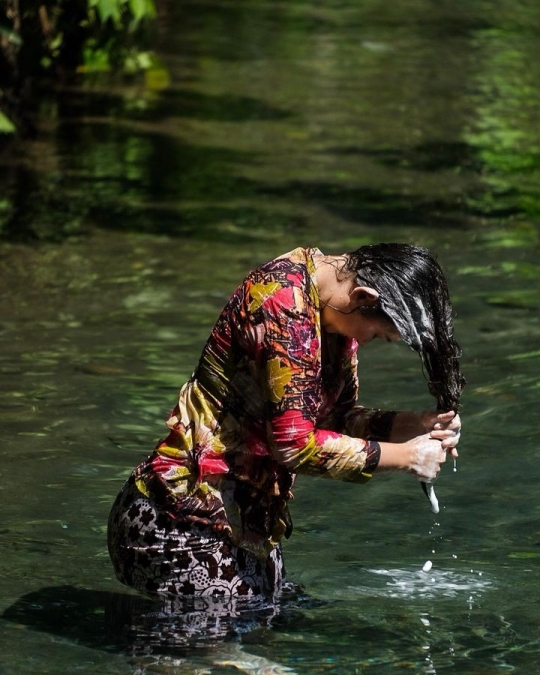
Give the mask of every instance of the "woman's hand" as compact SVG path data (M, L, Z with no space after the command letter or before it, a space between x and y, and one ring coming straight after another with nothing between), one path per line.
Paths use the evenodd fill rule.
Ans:
M460 415L452 411L447 412L433 411L400 411L395 417L390 436L390 442L402 443L427 433L433 438L441 441L444 449L455 459L458 455L456 447L460 440L461 424Z
M416 476L419 479L426 482L433 482L436 478L441 469L441 464L445 462L447 457L447 452L442 446L441 441L435 439L429 434L424 434L413 439L405 444L408 448L410 452L409 472Z
M454 458L458 458L458 453L456 447L460 440L461 426L461 420L459 414L453 411L442 413L426 413L426 417L425 421L427 426L426 431L429 431L431 438L441 441L442 448L449 453Z
M410 473L425 482L431 482L435 480L441 469L441 464L445 462L447 457L447 452L442 446L442 442L431 437L430 432L418 436L404 443L380 442L381 453L377 470L384 471L402 471Z

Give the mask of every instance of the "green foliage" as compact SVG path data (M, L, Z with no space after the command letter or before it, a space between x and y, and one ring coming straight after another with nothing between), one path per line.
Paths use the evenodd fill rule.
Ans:
M13 44L19 46L23 43L19 34L19 33L13 30L5 25L0 24L0 39L4 39L7 40ZM2 16L0 16L0 20L3 20L5 18Z
M103 25L110 20L114 23L117 28L122 28L122 22L126 15L130 15L135 24L145 19L155 18L156 12L153 0L88 0L88 4L89 10L94 10Z
M16 127L6 115L0 111L0 134L12 134L16 131Z
M0 85L18 107L14 114L24 116L24 105L23 98L34 83L46 77L66 77L78 71L90 72L116 70L131 73L148 69L153 65L152 54L141 46L145 38L144 28L156 15L154 0L53 0L45 4L39 0L29 0L22 11L16 2L9 9L0 9ZM12 133L17 129L12 118L13 111L4 109L0 111L0 134ZM0 108L2 108L3 92L0 88Z

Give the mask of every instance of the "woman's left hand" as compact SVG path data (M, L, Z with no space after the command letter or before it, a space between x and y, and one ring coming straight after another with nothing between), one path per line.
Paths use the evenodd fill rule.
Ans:
M410 411L399 411L395 417L389 440L396 443L405 442L423 434L430 434L431 438L441 441L442 448L454 458L458 456L456 447L460 439L461 421L459 414L454 411L443 412L435 411L414 412Z
M442 448L446 450L453 458L458 458L458 453L456 447L460 440L461 426L461 420L459 414L454 411L450 411L442 413L430 413L432 419L428 420L424 418L424 422L432 427L427 429L430 433L430 437L441 441Z

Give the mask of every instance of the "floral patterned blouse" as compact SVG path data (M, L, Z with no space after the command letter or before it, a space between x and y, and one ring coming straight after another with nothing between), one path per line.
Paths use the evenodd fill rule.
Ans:
M204 348L196 370L180 392L178 402L168 420L169 435L134 472L138 489L172 514L178 522L202 524L229 537L234 544L265 558L283 536L289 537L292 527L287 506L296 473L309 474L362 483L370 477L369 454L375 444L366 439L386 439L394 414L355 406L358 392L356 340L321 331L319 298L316 284L314 256L321 255L320 250L298 248L252 271L235 291L219 317Z

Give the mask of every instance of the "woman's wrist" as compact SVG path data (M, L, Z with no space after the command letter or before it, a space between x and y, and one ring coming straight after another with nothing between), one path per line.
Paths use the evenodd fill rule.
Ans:
M391 442L398 443L405 443L413 438L431 431L437 418L437 413L430 411L401 411L396 414L390 436Z
M363 471L368 474L372 474L377 468L379 464L381 455L381 447L379 441L368 441L367 447L366 460Z
M380 450L380 456L377 468L378 471L409 471L411 464L411 456L412 452L409 443L379 442Z

